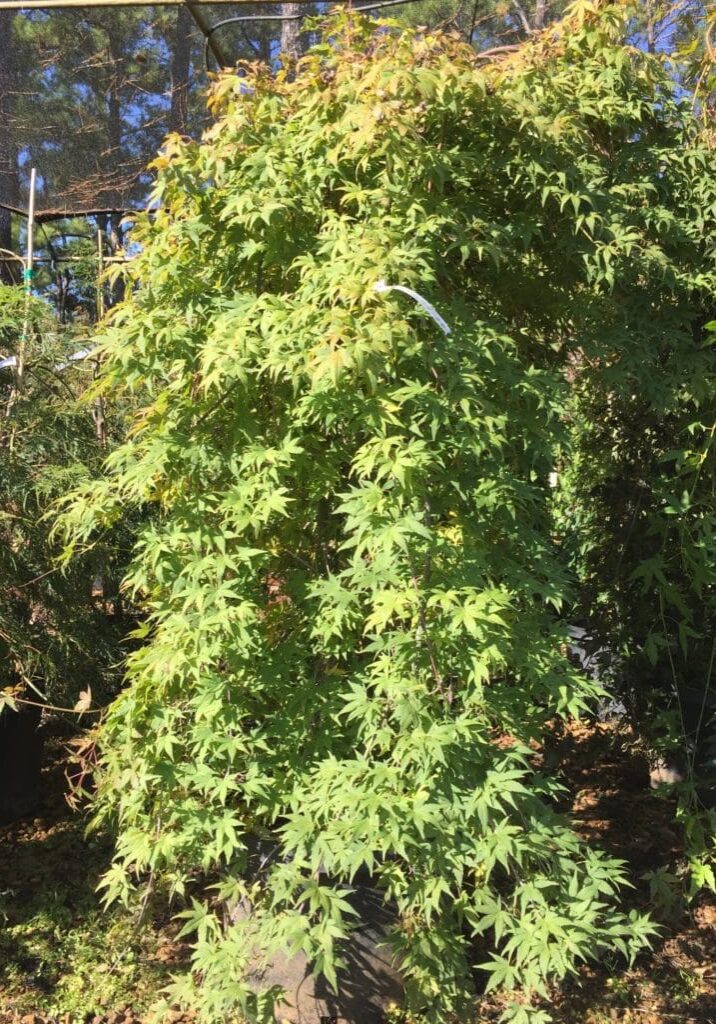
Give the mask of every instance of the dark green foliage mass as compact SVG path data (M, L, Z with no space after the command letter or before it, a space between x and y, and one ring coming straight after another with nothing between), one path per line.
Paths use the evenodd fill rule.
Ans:
M141 395L145 403L125 444L108 458L107 473L70 499L63 521L72 552L107 518L154 503L157 515L140 533L127 585L146 610L142 647L129 659L128 683L99 732L102 755L97 815L117 827L117 857L105 881L111 899L148 877L193 900L186 927L196 938L194 977L177 984L172 997L197 1005L205 1020L272 1020L275 991L255 992L247 976L280 949L305 952L331 982L353 923L346 889L365 872L396 911L392 944L401 961L410 1005L437 1022L464 1015L477 979L532 997L606 949L632 955L649 939L649 921L615 907L624 867L581 842L552 808L560 786L537 772L532 754L549 721L593 707L600 689L571 666L564 653L565 615L576 592L564 538L555 527L549 478L582 445L574 405L582 385L596 403L633 401L657 419L714 371L702 324L714 287L710 225L698 213L712 206L713 157L659 59L628 46L629 12L620 6L582 4L564 23L502 62L488 63L453 38L337 17L290 77L255 65L217 81L210 101L217 120L199 145L171 140L157 164L156 211L142 219L134 236L142 250L129 268L127 296L102 337L105 394ZM375 289L381 281L418 289L453 328L448 336L407 295ZM513 1020L545 1019L541 1010L518 1000L506 1012ZM259 838L274 851L258 868L251 852Z
M81 691L93 690L95 695L109 697L118 683L119 641L124 631L116 589L121 575L121 537L130 538L126 527L97 539L92 550L61 572L49 537L51 524L45 514L56 498L98 472L105 453L98 443L91 405L80 401L92 380L92 362L68 362L68 356L89 344L86 336L59 326L46 302L27 298L20 288L0 286L0 357L8 359L24 351L26 366L22 391L17 396L15 371L11 366L0 369L0 688L2 697L73 705ZM114 578L113 610L108 616L105 602ZM99 579L105 595L98 595Z

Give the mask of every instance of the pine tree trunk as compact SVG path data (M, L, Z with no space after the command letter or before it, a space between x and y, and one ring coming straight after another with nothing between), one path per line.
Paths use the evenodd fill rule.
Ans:
M298 58L300 54L300 37L301 21L297 20L281 21L281 34L280 47L281 51L286 57L294 60ZM299 14L301 10L301 5L297 3L285 3L281 5L281 13L282 17L293 17Z
M190 38L192 23L190 12L185 6L180 5L177 10L173 47L171 71L171 105L169 123L169 131L187 134L188 128L188 94L191 48L191 42Z
M110 38L110 55L113 67L107 99L107 122L108 150L116 166L123 163L124 153L122 147L122 107L121 84L121 54L114 51ZM106 225L106 238L111 256L118 255L123 243L122 215L116 213L109 215ZM126 181L123 170L119 187L111 189L107 198L116 209L122 208L126 200ZM111 304L115 305L124 298L124 282L119 277L110 290Z
M32 812L38 801L40 794L43 740L38 728L40 721L40 710L35 707L27 707L18 712L4 709L0 715L0 825L25 817Z
M19 205L19 192L17 148L12 127L12 116L15 87L15 71L13 57L12 24L14 16L14 11L0 11L0 202ZM12 219L9 211L0 208L0 248L12 249ZM21 280L19 265L0 262L0 281L11 283Z
M652 0L649 0L645 5L646 21L646 43L648 53L653 54L656 52L656 27L657 17Z

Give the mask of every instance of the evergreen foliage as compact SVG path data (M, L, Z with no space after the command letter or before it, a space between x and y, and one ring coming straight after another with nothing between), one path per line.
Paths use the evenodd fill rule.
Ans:
M110 697L119 681L119 641L124 628L117 615L108 618L102 601L91 598L94 577L118 580L123 572L121 550L129 545L129 521L111 534L105 533L88 552L61 573L49 538L50 522L45 514L56 498L99 472L105 454L98 444L90 408L80 401L92 379L92 366L68 363L68 355L88 343L87 336L58 325L49 306L14 287L0 286L0 358L12 357L24 346L26 358L25 386L18 397L15 393L15 375L11 366L0 369L0 616L0 707L22 700L74 703L80 691L90 688L96 696Z
M392 942L406 979L409 1004L435 1022L466 1015L478 965L491 986L538 996L582 961L613 949L632 957L653 931L645 917L616 909L624 866L582 843L552 808L560 786L537 771L533 754L550 718L579 714L594 704L600 689L568 664L562 615L572 597L565 550L555 530L548 476L573 443L575 372L623 402L630 386L653 408L673 409L679 389L713 372L701 324L714 287L710 235L697 216L712 200L713 159L659 59L627 46L628 9L584 3L565 22L505 61L489 65L456 39L335 16L291 77L256 64L217 81L210 100L217 120L199 145L171 138L157 163L156 210L139 222L127 296L103 335L104 393L148 396L129 438L107 461L107 474L70 498L62 523L71 556L105 520L154 502L158 515L141 532L126 585L147 610L142 647L129 659L128 682L99 732L102 754L97 816L118 828L117 860L105 880L108 899L122 898L147 876L192 901L185 927L196 939L194 978L178 983L171 997L196 1004L206 1020L272 1020L276 991L256 991L248 978L278 950L303 950L331 983L353 922L348 889L367 874L396 912ZM448 337L407 297L374 289L379 280L417 288L453 327ZM543 1012L517 999L507 1014L522 1021ZM255 858L256 840L269 843L271 857Z

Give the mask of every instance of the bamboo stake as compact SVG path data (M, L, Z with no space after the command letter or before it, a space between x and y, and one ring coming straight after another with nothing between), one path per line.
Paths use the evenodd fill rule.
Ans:
M35 215L36 172L35 167L31 168L27 224L27 244L24 275L25 301L25 309L22 333L18 350L14 384L6 406L5 415L8 419L23 389L26 351L30 327L30 305L32 289L32 279L34 267L34 237ZM14 432L10 440L10 446L12 450Z
M97 295L97 312L98 322L103 319L105 312L104 294L102 277L104 268L103 238L101 229L97 229L98 268Z
M32 280L34 272L34 242L35 220L36 178L36 168L31 168L29 195L27 230L27 250L25 272L24 271L26 304L22 338L18 353L16 384L18 394L22 392L24 381L24 368L27 344L30 326L30 302L32 291Z
M103 320L105 313L104 288L103 276L104 272L104 258L102 229L97 229L98 266L97 293L97 311L98 321ZM98 395L94 401L93 418L95 426L97 441L103 448L106 444L106 428L105 401L103 395ZM100 371L100 361L98 357L93 362L93 376L96 381Z
M34 259L34 239L35 217L36 185L36 168L31 168L28 210L27 258L28 262L28 269L31 273Z

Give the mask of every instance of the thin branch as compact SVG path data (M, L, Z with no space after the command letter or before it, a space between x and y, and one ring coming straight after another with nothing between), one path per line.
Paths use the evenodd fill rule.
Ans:
M59 565L49 570L24 583L16 585L14 589L19 590L24 589L38 582L61 568Z
M224 402L243 382L240 379L236 381L228 388L223 393L195 422L194 427L198 426L206 420L208 416L221 406Z
M12 700L16 703L38 707L42 709L71 714L80 716L84 714L101 714L104 709L86 709L82 711L78 711L73 708L62 707L43 703L30 700L26 698L13 697Z
M528 36L532 36L532 28L526 15L524 10L518 0L512 0L513 6L522 25L524 31Z

